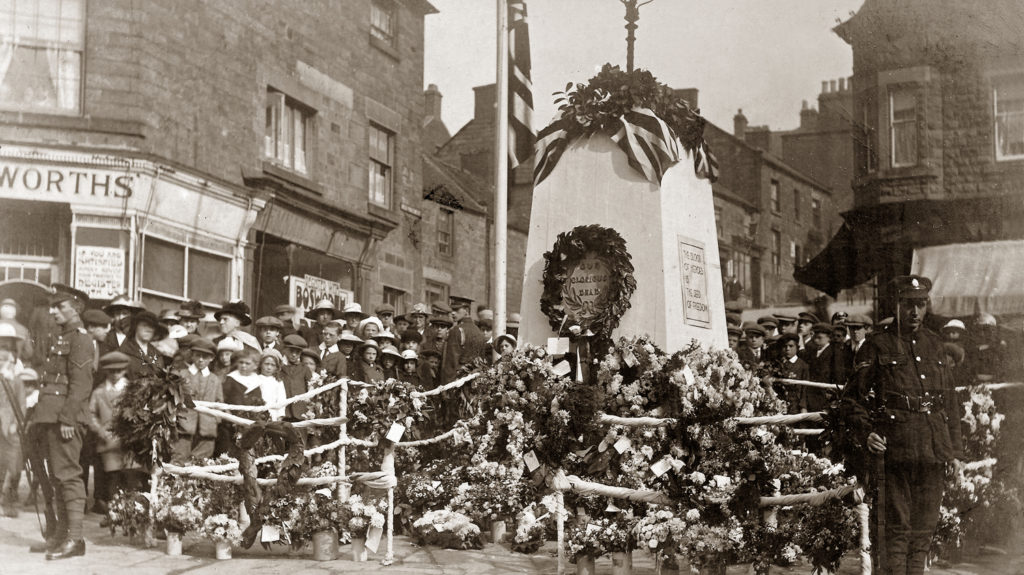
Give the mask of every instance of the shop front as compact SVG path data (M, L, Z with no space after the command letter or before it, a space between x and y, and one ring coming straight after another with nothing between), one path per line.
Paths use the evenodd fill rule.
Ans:
M3 145L0 154L0 297L14 297L22 310L18 316L27 319L31 310L45 305L44 288L52 282L66 282L98 300L108 300L124 292L156 312L192 298L201 301L209 310L242 294L248 232L264 202L242 188L209 181L200 176L153 161L119 155L102 155L33 146Z

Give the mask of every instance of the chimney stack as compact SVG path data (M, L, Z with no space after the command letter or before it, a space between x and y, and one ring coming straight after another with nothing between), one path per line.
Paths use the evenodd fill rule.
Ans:
M827 94L829 91L829 82L827 81L822 81L822 85L821 92L823 94Z
M734 117L734 136L741 140L745 140L746 133L746 129L748 125L748 120L743 114L742 109L739 109L737 113Z
M428 89L424 92L425 104L424 112L426 117L433 117L440 118L441 114L442 96L436 84L429 84Z
M496 99L496 85L492 83L487 85L473 87L475 100L474 113L474 119L483 122L494 122L495 117Z

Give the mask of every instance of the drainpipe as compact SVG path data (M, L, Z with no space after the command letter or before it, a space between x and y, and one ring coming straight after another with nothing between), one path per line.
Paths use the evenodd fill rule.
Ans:
M375 251L378 239L372 235L372 229L371 234L367 239L358 260L355 271L356 281L356 297L358 302L364 300L366 295L364 287L364 271L369 267L368 262L371 256Z

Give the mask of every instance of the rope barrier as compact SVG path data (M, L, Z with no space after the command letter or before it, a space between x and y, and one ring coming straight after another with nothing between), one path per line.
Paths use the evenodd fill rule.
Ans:
M1011 388L1020 387L1024 386L1024 382L1003 382L1001 383L980 383L973 385L963 386L959 386L955 389L958 391L965 391L979 389L983 389L992 391Z
M761 425L784 424L790 424L808 421L821 421L823 412L812 412L793 414L753 417L738 417L734 418L735 422L742 425Z
M974 471L996 465L999 461L995 458L988 458L988 459L970 462L964 464L962 468L966 471Z
M840 499L858 491L860 487L856 485L847 485L841 487L821 492L765 497L761 497L760 504L762 507L769 506L787 506L795 504L807 504L813 506L819 506L833 499ZM863 497L862 490L857 496L860 501Z
M456 427L440 435L425 439L419 440L403 441L396 444L397 447L416 447L438 443L448 439L456 435L460 430L460 428Z
M844 389L844 385L838 384L834 384L786 378L771 378L767 380L771 383L777 382L790 385L797 385L816 388L827 389L836 391L840 391Z
M461 387L467 383L475 379L481 375L481 373L477 372L451 382L428 391L422 392L411 392L409 396L421 398L440 394L446 391L456 388Z
M163 464L163 471L173 475L183 476L223 483L242 484L244 479L241 475L223 475L181 467L171 464ZM295 485L304 486L315 486L333 484L344 482L351 482L350 478L342 476L327 476L329 477L300 478ZM257 483L262 486L275 485L279 480L270 478L256 478Z
M619 425L631 427L640 427L644 426L653 427L665 427L674 424L677 420L673 418L635 417L629 418L605 414L598 414L597 422L603 424Z
M225 410L247 412L265 412L276 409L282 409L294 403L307 400L331 390L345 385L347 378L343 378L306 392L289 398L284 401L273 404L254 406L230 404L218 402L211 402L198 400L194 401L194 405L216 409Z
M791 431L796 435L819 435L821 434L826 430L822 429L804 429L798 428Z
M194 409L196 412L210 415L230 422L238 425L249 426L256 424L253 420L247 419L221 410L200 405L196 405ZM303 420L293 423L293 427L299 428L314 427L324 427L335 426L347 422L347 418L343 417L335 417L331 418L327 418Z

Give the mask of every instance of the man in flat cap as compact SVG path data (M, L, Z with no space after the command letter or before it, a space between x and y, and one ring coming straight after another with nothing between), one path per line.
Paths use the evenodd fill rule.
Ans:
M91 337L83 327L80 316L88 301L87 295L66 285L54 284L50 302L50 313L61 331L46 352L43 364L39 400L33 411L32 424L40 426L44 435L47 463L51 475L56 501L57 522L44 546L35 546L34 550L47 551L47 559L63 559L86 554L83 528L86 494L79 461L84 429L89 421L88 404L93 387L93 372L95 351Z
M483 358L484 349L487 341L471 317L472 300L465 297L452 296L450 299L454 324L448 335L443 354L441 378L441 383L448 383L457 379L459 370L463 366L472 364L477 358Z
M764 347L766 331L762 326L754 322L747 322L741 327L746 337L746 345L741 344L737 353L741 363L750 369L757 369L767 358Z
M874 509L882 509L884 521L874 544L886 573L919 575L923 573L932 537L937 525L943 493L945 465L953 461L957 466L962 450L960 423L961 413L952 377L945 362L942 339L923 325L928 310L931 282L926 276L898 276L891 285L896 302L896 314L894 323L864 343L864 359L846 387L842 405L843 415L850 424L852 443L884 461L884 471L872 479L884 478L884 499Z

